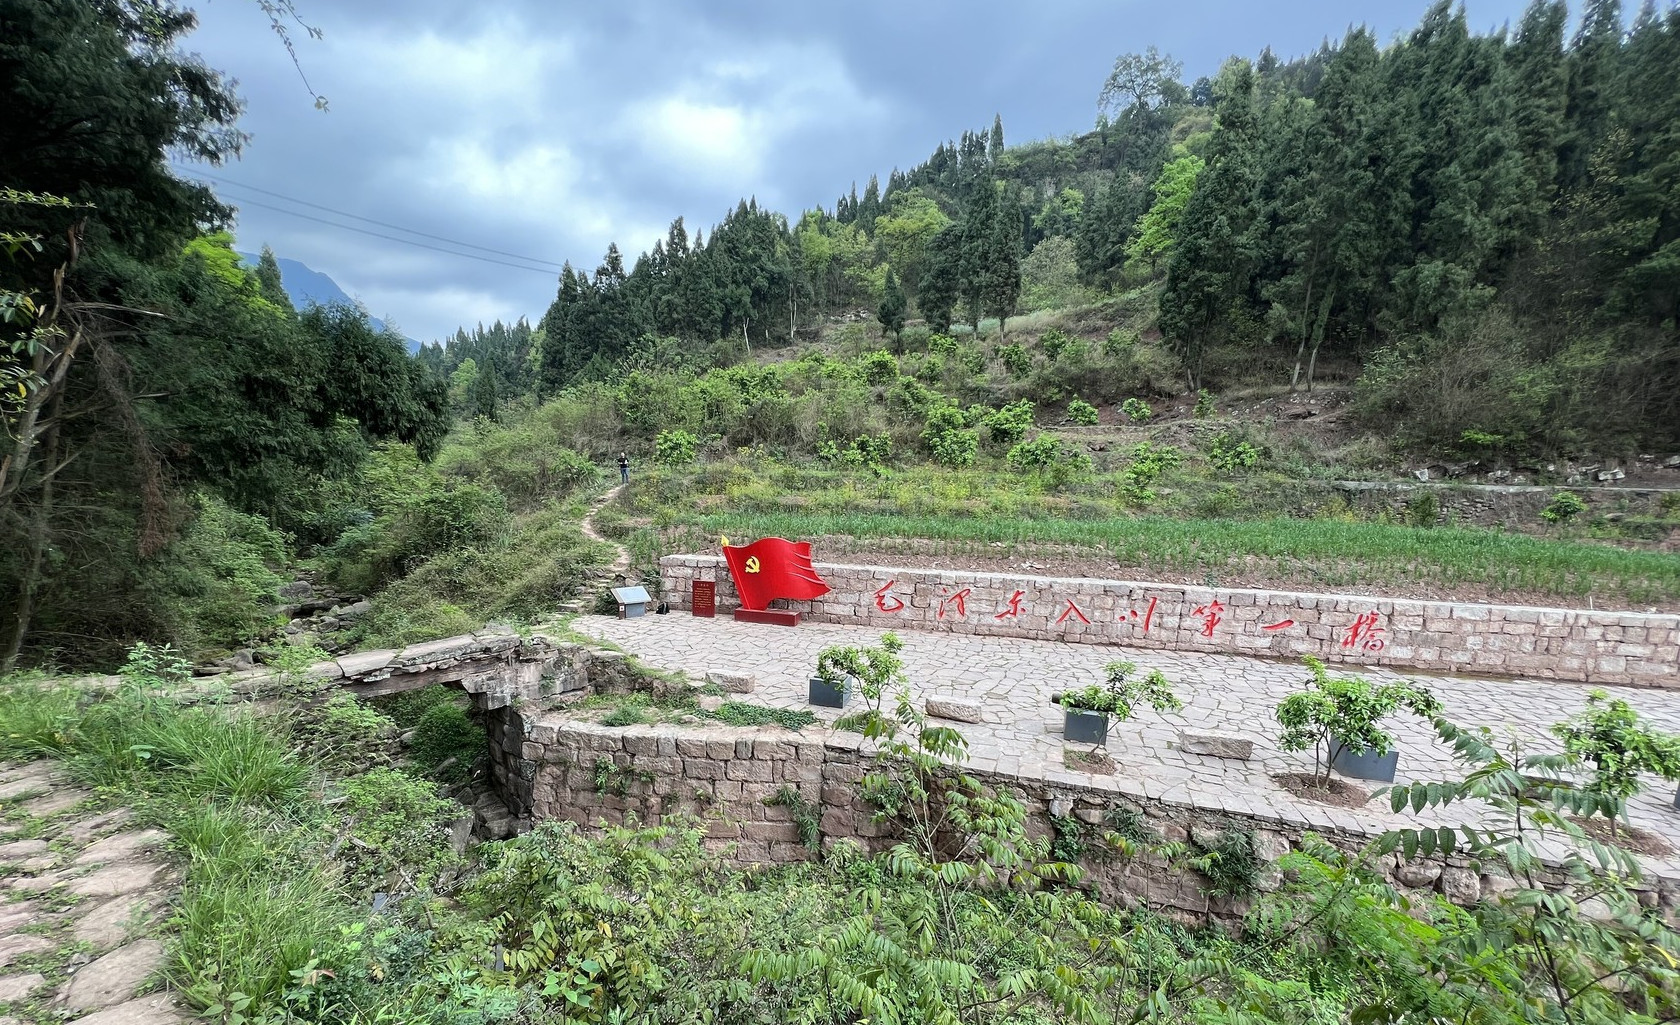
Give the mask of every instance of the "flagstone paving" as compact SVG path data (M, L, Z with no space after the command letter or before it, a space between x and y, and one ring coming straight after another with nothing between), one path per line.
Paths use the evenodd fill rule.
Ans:
M0 1024L73 1021L90 1025L174 1025L188 1018L171 993L159 991L166 951L155 935L179 881L161 851L165 834L132 826L127 810L92 811L93 793L72 785L50 761L19 764L0 763Z
M1275 706L1307 680L1307 669L1297 663L1225 655L1163 652L1115 646L902 631L904 663L918 707L926 697L951 697L981 704L981 723L957 725L970 743L969 764L978 769L1081 785L1294 824L1372 834L1419 820L1390 813L1385 799L1350 810L1295 798L1270 779L1274 774L1312 770L1313 753L1282 753L1276 743ZM623 620L599 616L577 617L571 625L587 635L610 641L655 667L684 671L697 683L708 670L753 674L757 687L740 700L778 707L808 708L829 720L835 712L807 705L807 687L818 653L824 646L877 644L882 631L829 624L804 624L794 628L674 615ZM1455 723L1490 727L1496 738L1519 737L1547 751L1560 748L1547 727L1581 709L1593 686L1558 682L1407 674L1375 668L1361 673L1377 683L1411 678L1435 693ZM1165 673L1186 708L1165 715L1140 707L1132 721L1111 726L1108 750L1119 766L1114 776L1075 771L1064 765L1061 712L1050 704L1050 693L1102 682L1106 663L1117 658ZM1400 743L1400 782L1458 778L1464 771L1426 721L1403 713L1382 724ZM1661 835L1680 850L1680 812L1673 807L1674 785L1647 779L1651 789L1629 802L1632 823ZM1255 742L1250 761L1187 754L1176 747L1179 730L1238 734ZM1680 692L1606 687L1662 729L1680 733ZM1646 859L1647 868L1667 876L1680 876L1680 857ZM1428 823L1456 825L1475 820L1455 806L1451 815Z

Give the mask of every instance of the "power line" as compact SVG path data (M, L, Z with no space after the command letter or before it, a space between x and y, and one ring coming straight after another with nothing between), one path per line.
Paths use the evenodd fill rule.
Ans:
M526 263L553 266L557 271L563 266L559 263L498 250L411 229L292 197L262 188L242 183L196 169L193 173L221 184L274 197L289 202L386 228L454 245L477 250L521 261Z
M384 234L295 211L249 199L240 199L239 204L243 206L254 206L348 231L435 251L460 258L474 260L491 264L538 273L551 277L555 277L555 271L545 268L533 267L455 251L417 241Z

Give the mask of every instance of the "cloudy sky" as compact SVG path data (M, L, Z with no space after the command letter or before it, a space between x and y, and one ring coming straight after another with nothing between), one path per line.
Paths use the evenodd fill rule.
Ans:
M251 141L241 161L209 171L223 198L240 206L238 243L252 252L263 244L324 272L410 336L428 341L475 322L540 316L555 293L555 265L567 260L592 270L612 240L632 259L682 214L691 228L710 226L746 194L787 213L831 202L854 183L923 161L939 141L1002 116L1010 142L1086 131L1094 121L1096 96L1116 55L1154 44L1184 61L1186 81L1214 72L1228 54L1253 55L1268 44L1282 56L1300 54L1362 22L1386 40L1416 24L1425 0L1174 0L1046 0L1040 3L735 0L555 3L550 0L296 0L300 13L324 35L317 41L295 32L301 69L330 106L319 113L285 50L252 0L194 0L202 23L186 46L238 80ZM279 212L277 207L391 236L400 231L322 210L340 211L430 236L416 241L457 251L439 238L470 243L483 262L361 234ZM1518 20L1526 0L1466 0L1469 20L1480 31Z

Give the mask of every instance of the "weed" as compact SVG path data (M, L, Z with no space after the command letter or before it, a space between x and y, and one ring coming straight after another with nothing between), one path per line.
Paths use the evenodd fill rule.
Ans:
M816 722L815 714L805 710L773 708L741 702L726 702L715 711L698 713L732 726L744 727L774 724L797 731Z
M1206 847L1192 839L1191 843L1197 853L1190 859L1191 866L1208 880L1210 885L1204 889L1210 895L1240 899L1256 892L1263 865L1258 852L1255 832L1251 829L1232 826L1220 830Z
M624 767L607 758L598 758L593 765L594 784L597 793L623 797L636 782L651 783L654 777L651 772Z
M768 806L780 806L789 808L801 842L810 851L819 851L821 846L820 809L801 795L797 788L790 785L782 785L773 796L764 799L763 803Z
M1585 503L1576 493L1560 489L1552 498L1548 504L1540 513L1541 518L1550 524L1559 525L1572 521L1587 508Z

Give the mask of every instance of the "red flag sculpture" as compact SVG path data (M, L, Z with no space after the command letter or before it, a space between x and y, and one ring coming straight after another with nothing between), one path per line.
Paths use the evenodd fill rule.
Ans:
M816 572L811 560L811 545L807 542L793 542L780 538L765 538L745 546L724 545L723 550L744 611L764 611L772 599L808 600L827 594L830 588Z

